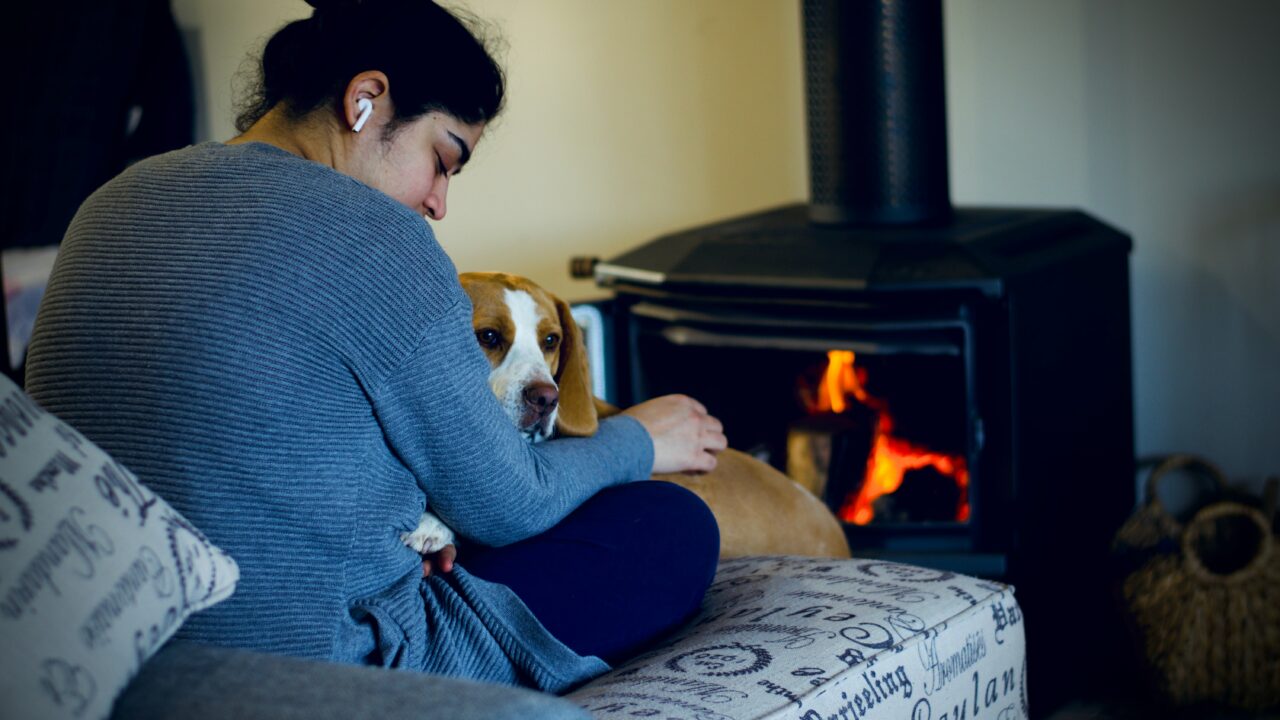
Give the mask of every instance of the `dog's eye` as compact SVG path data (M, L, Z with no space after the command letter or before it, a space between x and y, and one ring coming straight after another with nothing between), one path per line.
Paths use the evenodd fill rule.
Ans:
M543 339L543 345L545 350L554 350L558 345L560 341L559 335L549 334Z
M498 346L502 339L500 333L492 329L483 329L476 332L477 341L484 347L491 348Z

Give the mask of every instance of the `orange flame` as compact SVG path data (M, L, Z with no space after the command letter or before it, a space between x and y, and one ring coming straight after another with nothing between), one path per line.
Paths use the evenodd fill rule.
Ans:
M906 472L931 466L941 474L953 478L960 490L960 500L956 515L956 521L963 522L969 520L968 488L969 476L964 457L937 453L893 435L893 420L884 401L869 395L865 389L865 369L855 366L855 354L851 351L833 350L828 352L829 363L824 375L822 391L818 393L813 411L841 413L847 409L849 396L875 412L877 417L872 450L868 459L863 483L860 491L846 500L838 514L845 521L865 526L874 518L873 502L879 497L896 492L901 485Z

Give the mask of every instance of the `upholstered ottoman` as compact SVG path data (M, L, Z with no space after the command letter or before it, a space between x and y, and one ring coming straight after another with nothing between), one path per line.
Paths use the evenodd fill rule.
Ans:
M566 696L599 718L687 718L699 720L744 720L750 717L807 720L986 718L1009 720L1027 717L1027 673L1021 612L1008 586L951 573L873 560L836 561L791 557L741 558L723 563L698 617L660 646Z

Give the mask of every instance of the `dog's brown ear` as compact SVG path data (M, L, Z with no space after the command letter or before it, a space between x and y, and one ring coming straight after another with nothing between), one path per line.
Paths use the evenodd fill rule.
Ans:
M563 334L560 349L559 365L555 379L559 390L559 410L556 423L558 436L585 437L594 435L598 427L598 417L593 394L586 350L581 330L572 315L569 304L557 297L554 299Z

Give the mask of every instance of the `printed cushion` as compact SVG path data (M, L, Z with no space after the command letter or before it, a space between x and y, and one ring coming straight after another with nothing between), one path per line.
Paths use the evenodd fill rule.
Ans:
M0 377L0 639L0 716L7 718L104 718L109 714L113 700L142 665L175 631L189 614L218 602L232 594L239 574L236 564L186 520L98 447L37 405L7 378Z
M643 717L719 720L758 718L809 720L858 720L865 718L928 720L983 718L1014 720L1027 717L1026 664L1022 617L1010 587L957 574L874 560L830 560L790 557L740 558L722 563L699 616L662 645L571 693L569 697L599 718Z

